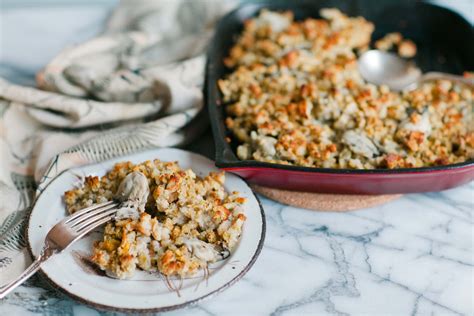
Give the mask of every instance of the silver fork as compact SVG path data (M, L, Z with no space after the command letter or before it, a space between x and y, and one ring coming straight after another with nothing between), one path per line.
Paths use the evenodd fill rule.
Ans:
M40 254L26 270L16 279L5 285L0 288L0 299L4 297L39 270L40 265L53 255L59 253L91 231L101 225L113 219L119 203L112 201L94 205L79 211L65 218L51 228L46 237L43 248Z

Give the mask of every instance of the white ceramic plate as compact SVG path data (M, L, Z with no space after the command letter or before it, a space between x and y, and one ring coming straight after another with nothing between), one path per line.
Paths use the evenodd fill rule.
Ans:
M239 244L229 258L210 267L210 274L206 282L201 274L193 278L185 279L179 292L171 291L159 274L139 271L129 280L118 280L107 277L93 269L91 265L86 264L84 259L89 255L93 241L101 238L100 230L87 236L60 254L54 256L44 263L41 270L44 276L57 288L72 297L84 303L100 309L135 312L149 312L164 311L179 308L197 302L230 286L244 275L251 267L259 254L264 241L265 229L264 215L259 202L247 184L237 176L227 173L225 187L227 191L238 191L248 200L243 206L247 217ZM192 168L200 177L217 169L212 161L202 156L178 149L164 148L135 154L96 164L67 170L50 183L36 201L30 217L27 233L30 250L35 258L42 248L45 236L51 227L66 216L66 212L63 197L64 192L80 182L79 177L87 175L103 176L116 162L128 160L137 163L158 158L164 161L178 161L182 168ZM179 287L179 279L171 280L175 287Z

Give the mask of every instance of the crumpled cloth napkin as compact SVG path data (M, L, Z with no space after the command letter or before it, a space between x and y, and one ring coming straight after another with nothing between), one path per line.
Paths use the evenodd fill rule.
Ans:
M30 260L26 247L24 231L28 213L35 198L56 175L71 167L93 163L154 147L178 146L191 141L207 123L198 117L203 105L202 87L204 82L205 58L205 49L217 20L236 4L232 1L207 0L199 1L173 0L123 0L113 12L103 34L87 42L64 50L38 73L36 79L38 88L19 86L0 78L0 199L0 284L4 284L22 272Z

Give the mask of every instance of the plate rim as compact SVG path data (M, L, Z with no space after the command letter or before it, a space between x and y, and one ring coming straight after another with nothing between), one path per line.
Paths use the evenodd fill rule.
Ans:
M99 310L106 311L130 313L138 312L141 313L150 313L165 312L175 310L194 305L218 294L229 288L242 278L252 267L260 254L264 244L266 233L266 219L263 207L260 200L249 184L243 178L236 174L231 174L239 178L249 187L258 204L262 221L261 232L256 250L248 264L231 280L220 287L204 295L192 300L183 303L153 308L122 308L94 302L75 294L53 281L47 273L41 267L37 272L53 289L67 296L80 303ZM69 168L62 171L51 181L47 185L35 199L34 203L30 207L31 209L28 216L25 235L28 253L30 254L31 258L35 259L30 241L30 227L32 219L33 211L39 198L48 187L58 178L65 173L73 169L100 164L112 160L120 158L121 157L114 157L103 161ZM169 149L193 154L209 160L217 168L221 169L216 166L214 161L207 157L198 153L178 148L167 147L156 148L140 151L127 155L123 156L124 158L143 153Z

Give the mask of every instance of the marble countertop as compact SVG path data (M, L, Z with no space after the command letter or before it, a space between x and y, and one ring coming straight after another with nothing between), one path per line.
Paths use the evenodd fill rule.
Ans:
M166 315L292 315L313 314L358 315L472 315L474 311L473 300L474 266L474 182L446 192L407 195L386 205L347 213L331 213L317 212L286 206L261 197L267 220L267 234L264 247L255 265L241 281L217 296L193 307L173 312ZM21 84L33 84L35 73L65 46L81 42L98 33L114 1L95 2L89 1L79 5L64 6L67 1L48 1L48 5L38 5L39 1L21 2L7 1L1 12L0 76ZM0 303L0 315L22 315L35 314L58 315L107 315L84 306L52 290L38 278L34 278ZM472 2L459 0L458 6L472 18L474 8ZM210 135L193 146L212 152Z

